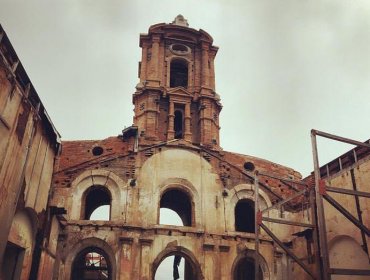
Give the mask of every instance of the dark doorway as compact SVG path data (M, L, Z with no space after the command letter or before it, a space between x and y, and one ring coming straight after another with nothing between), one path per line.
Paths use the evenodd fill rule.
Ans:
M236 231L253 233L255 232L255 219L254 202L248 199L243 199L239 201L238 202L235 208L235 229Z
M3 279L15 280L20 279L20 277L22 270L23 261L25 250L24 248L17 246L17 245L10 242L7 242L6 249L5 248L4 258L2 266L2 273Z
M238 263L234 273L234 280L255 280L255 264L254 259L246 257L243 257ZM259 268L258 280L262 280L263 276L261 268Z
M180 86L186 88L188 85L188 67L186 62L182 60L174 60L171 62L170 75L170 87L176 87Z
M183 115L181 111L177 110L175 112L174 124L175 138L176 139L182 139L183 137Z

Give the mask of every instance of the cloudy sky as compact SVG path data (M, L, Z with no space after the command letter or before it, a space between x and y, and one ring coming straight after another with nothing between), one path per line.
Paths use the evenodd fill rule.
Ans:
M370 138L369 126L370 122L370 2L366 0L276 0L162 1L86 0L33 1L0 0L0 20L63 140L90 139L100 139L119 134L124 127L132 124L133 109L131 96L138 81L137 74L141 51L139 47L139 33L146 33L150 25L162 22L170 23L177 14L183 14L192 28L205 30L213 36L215 45L220 47L216 60L216 91L220 94L224 107L220 117L221 123L221 145L226 150L256 156L292 167L306 175L313 169L310 138L310 130L314 128L362 141ZM344 145L335 145L328 141L320 141L319 146L321 163L327 162L350 148Z

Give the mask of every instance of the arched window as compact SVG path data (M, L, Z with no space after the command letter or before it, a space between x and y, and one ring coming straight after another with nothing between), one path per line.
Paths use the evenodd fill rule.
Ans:
M163 212L161 213L161 209L166 208L171 210L175 212L180 218L182 222L183 226L193 226L193 220L192 205L191 200L188 195L184 191L177 189L170 189L165 192L162 196L160 202L160 212L159 223L166 219L160 214L164 214ZM174 222L169 224L177 224L175 219Z
M81 251L76 257L73 263L72 271L72 275L71 280L86 280L97 279L101 280L105 279L110 280L112 279L111 272L111 265L108 257L106 253L102 250L98 248L93 247L89 247Z
M85 192L82 199L82 209L81 218L84 220L88 220L92 219L97 220L109 220L110 216L111 200L112 200L111 195L109 191L106 187L100 186L93 186L88 189Z
M254 233L255 231L255 219L254 202L251 200L247 199L243 199L238 201L235 208L235 231Z
M183 60L180 60L176 59L171 61L170 68L170 87L176 87L180 86L186 88L188 85L188 67L187 63Z
M183 137L183 115L181 111L177 110L175 112L174 124L175 138L176 139L182 139Z
M255 262L253 258L245 257L243 257L243 258L239 260L235 269L234 274L234 280L255 280ZM262 280L263 276L261 267L259 267L259 271L258 280Z

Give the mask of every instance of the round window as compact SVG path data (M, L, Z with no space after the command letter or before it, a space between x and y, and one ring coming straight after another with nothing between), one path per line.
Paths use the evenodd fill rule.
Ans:
M103 154L104 151L102 147L98 146L97 146L92 149L92 153L94 156L98 156Z
M190 53L190 48L188 46L181 44L173 44L170 46L170 50L174 53L178 55L185 55L189 53Z
M244 165L244 169L248 171L254 171L255 167L253 163L251 162L245 162Z

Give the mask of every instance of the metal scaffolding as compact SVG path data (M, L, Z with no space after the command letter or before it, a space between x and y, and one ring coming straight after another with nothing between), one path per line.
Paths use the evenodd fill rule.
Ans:
M353 183L353 190L335 187L329 187L321 177L320 167L318 157L317 140L317 136L365 148L369 151L370 145L368 144L315 130L311 130L311 137L314 168L314 187L308 182L294 180L256 171L254 175L255 199L255 249L256 253L255 264L255 279L258 279L260 231L261 229L292 259L313 279L322 280L330 280L332 274L343 275L370 275L370 270L350 269L330 268L329 261L327 235L326 228L325 211L323 201L324 199L357 227L360 229L363 242L366 246L366 236L369 236L370 231L363 223L358 197L370 198L370 192L357 191L356 185ZM274 234L268 226L263 222L276 223L286 225L303 227L312 230L312 234L314 253L314 258L313 262L315 266L314 270L305 263ZM276 203L265 209L260 210L259 193L259 187L268 188L268 192L273 192L269 187L261 183L259 178L262 176L277 180L295 192L286 199L280 197ZM304 204L306 208L310 210L310 223L305 223L281 219L271 218L264 216L273 209L279 209L288 203L298 199ZM355 196L358 218L355 217L327 192L332 192L347 195ZM354 158L357 163L356 149L354 149ZM339 157L340 170L342 168L342 164ZM329 169L327 168L327 176L329 176ZM367 248L364 251L369 255Z

